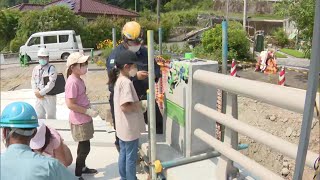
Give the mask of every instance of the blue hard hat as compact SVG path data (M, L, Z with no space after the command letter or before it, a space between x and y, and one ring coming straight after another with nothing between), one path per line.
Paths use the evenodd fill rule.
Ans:
M33 107L29 104L25 102L15 102L6 106L2 112L0 123L0 127L24 128L34 128L38 127L38 120L37 115Z

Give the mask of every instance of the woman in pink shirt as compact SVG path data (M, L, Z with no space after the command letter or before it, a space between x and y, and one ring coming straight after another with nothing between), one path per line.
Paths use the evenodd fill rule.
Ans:
M37 152L44 155L52 157L57 159L63 164L67 167L67 166L72 165L71 164L73 160L72 155L69 148L63 143L63 140L60 135L56 130L45 125L44 120L39 120L39 127L37 128L37 132L35 136L31 139L30 146L33 151Z
M85 161L90 151L90 139L92 139L94 131L92 117L98 116L98 112L90 108L90 102L86 94L86 87L84 81L80 78L87 73L88 63L89 56L85 56L78 52L70 54L67 60L67 80L65 88L65 95L66 103L70 111L69 118L72 136L75 141L78 142L77 155L76 162L75 175L81 180L82 178L82 173L93 174L97 173L98 170L86 168Z

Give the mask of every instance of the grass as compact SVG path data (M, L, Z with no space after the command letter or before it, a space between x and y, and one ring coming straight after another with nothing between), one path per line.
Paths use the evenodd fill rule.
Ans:
M305 57L304 53L297 50L290 49L284 48L282 49L280 49L280 51L286 54L293 56L297 58L305 58Z
M277 54L275 54L277 58L287 58L287 56L278 52L275 53Z

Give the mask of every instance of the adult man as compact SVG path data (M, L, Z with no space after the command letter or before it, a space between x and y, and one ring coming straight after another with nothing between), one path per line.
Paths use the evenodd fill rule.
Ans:
M113 50L108 58L106 63L108 72L110 72L115 65L115 61L117 54L122 51L127 50L127 49L137 54L138 59L143 65L137 65L138 71L135 77L131 78L132 81L138 96L140 99L146 97L146 92L148 88L148 56L146 47L142 46L143 42L142 36L143 34L141 27L136 21L130 21L132 22L127 22L124 26L122 30L123 39L123 43L121 44ZM163 134L163 121L161 113L156 102L156 134ZM109 100L111 108L111 112L114 125L114 129L116 127L114 115L113 90L113 84L109 85L110 96ZM156 82L161 75L160 72L160 68L155 61L155 72ZM116 135L116 140L115 144L119 152L119 140ZM146 124L148 120L147 117L147 111L144 115L145 120Z
M47 95L47 93L51 91L54 88L57 77L57 73L55 68L54 66L49 64L49 54L46 48L41 48L38 52L39 64L33 69L31 81L31 85L37 99L36 102L35 109L37 113L39 119L55 119L56 117L56 96L54 95ZM44 82L44 77L48 77L48 82Z
M78 179L61 164L58 160L40 155L32 151L29 145L30 141L36 134L38 124L38 120L36 112L30 104L23 102L15 102L6 106L3 111L0 122L0 127L3 128L2 134L7 150L1 155L0 178L2 180L75 180Z

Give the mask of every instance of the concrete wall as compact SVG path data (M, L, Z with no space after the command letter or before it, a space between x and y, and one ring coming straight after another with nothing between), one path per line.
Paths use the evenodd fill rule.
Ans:
M254 0L247 0L248 4L247 9L248 13L253 14L269 14L274 13L274 10L273 5L277 2L273 1L259 0L260 1ZM243 11L243 0L229 0L229 12L240 13L244 12ZM226 0L214 0L214 5L213 9L216 11L225 11L226 9Z
M176 117L169 117L167 112L165 118L166 142L172 147L185 156L190 156L203 153L213 149L195 137L193 133L195 129L200 128L210 134L215 136L215 123L208 118L198 113L194 109L194 105L197 103L201 103L210 107L216 108L216 89L199 83L193 80L192 76L195 71L199 69L202 69L214 72L218 72L218 63L213 61L203 62L205 61L199 61L197 62L183 62L189 67L188 80L186 81L178 79L178 85L171 89L172 91L167 87L166 94L166 98L174 103L178 106L184 108L185 115L184 113L185 124L181 126L181 123L177 122ZM170 111L167 105L166 112Z

